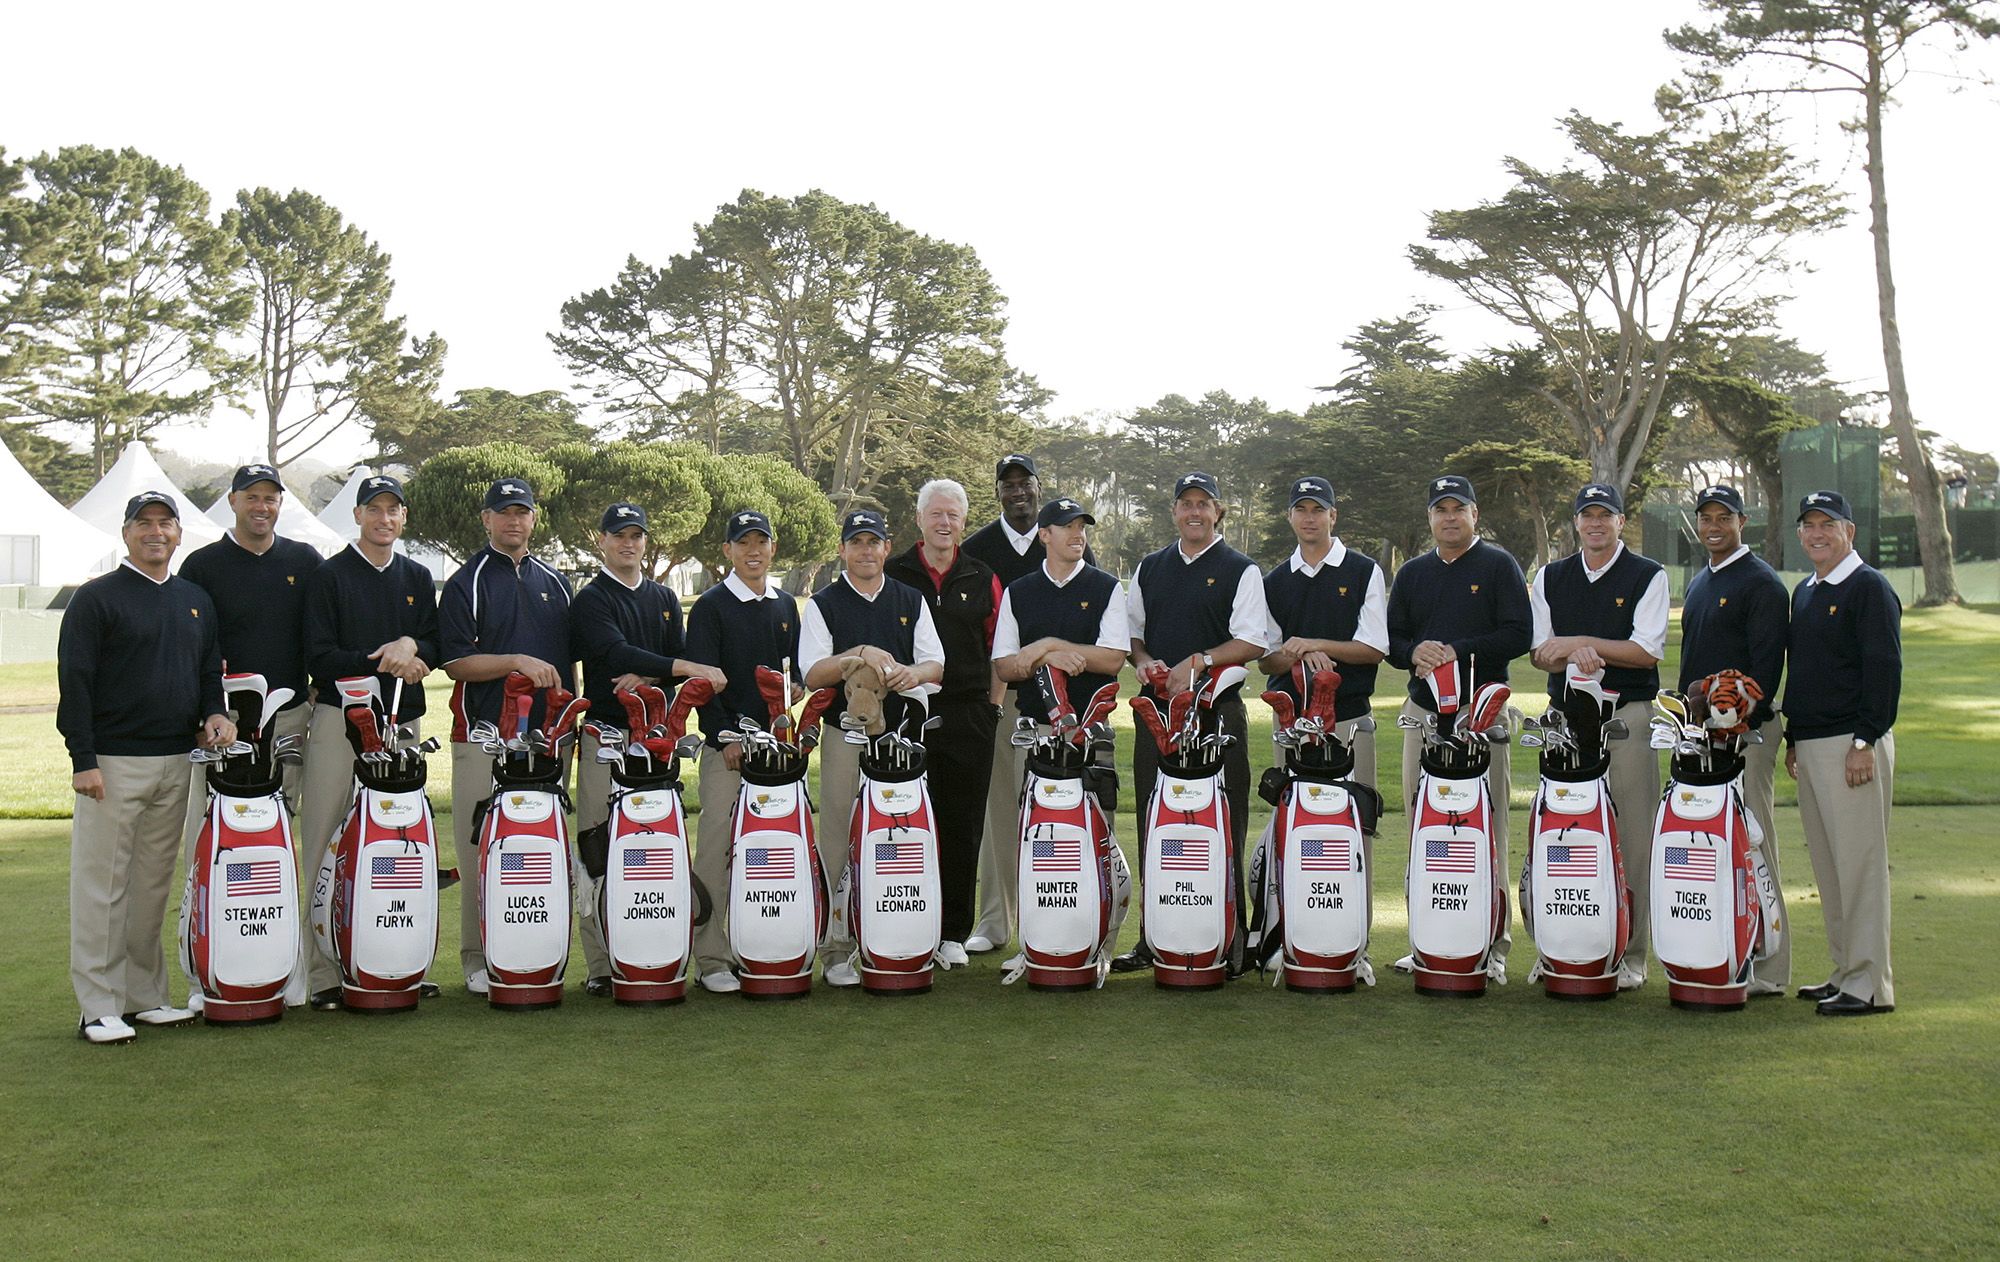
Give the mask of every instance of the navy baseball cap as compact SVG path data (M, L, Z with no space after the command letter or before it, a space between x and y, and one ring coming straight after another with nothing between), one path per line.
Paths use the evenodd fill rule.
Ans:
M758 532L764 533L767 539L775 539L775 534L766 515L754 509L739 510L732 515L726 527L725 540L733 544L749 533Z
M1695 505L1696 512L1710 503L1720 504L1736 515L1746 515L1741 495L1735 488L1719 484L1706 487L1697 494Z
M1037 527L1051 527L1065 525L1080 519L1091 525L1097 524L1094 516L1076 500L1065 497L1046 503L1039 511L1037 518Z
M1613 486L1603 483L1590 483L1581 488L1576 494L1573 503L1573 514L1579 514L1592 505L1608 508L1612 513L1621 515L1625 512L1621 493Z
M486 492L483 507L488 510L496 510L518 505L533 508L537 505L532 486L523 478L503 478L493 483Z
M1296 480L1291 485L1289 505L1294 506L1309 500L1317 502L1331 510L1335 503L1334 491L1329 480L1318 476L1307 476Z
M171 495L157 491L145 491L130 498L125 507L124 522L128 524L136 519L142 510L154 504L164 505L177 522L180 518L177 503Z
M278 472L272 465L261 463L252 463L237 468L232 478L231 493L240 492L260 481L270 481L282 494L285 489Z
M1427 507L1434 507L1444 499L1455 499L1472 506L1477 503L1475 491L1469 479L1458 475L1445 475L1430 481L1427 493Z
M364 506L377 496L385 493L393 495L400 503L408 504L402 485L398 479L391 475L379 474L364 479L357 487L355 503L357 507Z
M1002 458L996 465L996 482L1005 478L1009 468L1019 468L1031 477L1039 478L1037 467L1032 457L1021 453L1010 453Z
M881 513L870 510L856 510L845 515L842 522L842 544L862 534L872 534L886 541L890 534L885 518Z
M636 525L649 535L647 515L642 507L628 502L620 501L612 504L604 511L600 523L600 533L614 534L626 527Z
M1176 482L1174 488L1174 498L1177 499L1189 489L1200 489L1214 499L1220 500L1219 483L1215 477L1203 471L1192 471L1181 476Z
M1821 512L1835 519L1853 523L1852 510L1845 496L1837 490L1817 490L1803 497L1799 504L1798 521L1802 522L1809 512Z

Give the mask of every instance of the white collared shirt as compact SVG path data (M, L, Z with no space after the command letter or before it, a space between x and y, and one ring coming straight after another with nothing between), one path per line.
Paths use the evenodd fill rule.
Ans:
M1815 574L1808 578L1808 587L1815 587L1823 583L1827 585L1838 585L1862 566L1863 562L1858 551L1852 551L1823 578Z
M743 602L777 599L781 594L780 589L767 578L765 590L762 594L756 592L732 569L723 581L723 586Z
M1747 545L1739 544L1737 548L1725 558L1719 562L1711 562L1707 567L1711 573L1718 572L1745 556L1749 555L1751 550Z
M1131 638L1125 603L1114 585L1114 591L1100 619L1094 646L1115 649L1122 653L1130 653ZM1011 590L1004 591L996 621L991 657L996 660L1018 653L1022 647L1019 627L1011 603ZM1085 564L1081 562L1065 577L1058 579L1050 570L1046 559L1041 567L1043 573L1059 591L1085 571Z
M1018 556L1024 556L1038 537L1038 528L1032 526L1026 534L1016 533L1003 515L998 520L1006 540Z
M1353 640L1386 654L1389 647L1386 619L1386 587L1382 569L1378 564L1372 570ZM1344 562L1348 551L1337 535L1332 541L1328 554L1316 565L1306 562L1300 549L1295 548L1288 564L1292 572L1305 574L1308 578L1316 577L1320 570L1328 565L1338 566ZM1275 651L1288 637L1267 609L1266 641L1269 648Z
M1666 574L1663 569L1656 572L1634 610L1630 640L1657 660L1663 658L1670 611L1669 587ZM1550 567L1545 565L1538 569L1530 586L1531 609L1533 620L1531 651L1540 647L1553 636L1551 614L1545 592L1545 579ZM1609 562L1594 571L1586 561L1582 566L1587 582L1594 583L1610 570L1626 549L1620 540Z
M130 569L137 574L158 586L164 586L173 576L171 569L166 578L156 579L135 565L129 557L121 558L121 567Z
M830 631L817 603L809 599L804 602L801 620L798 669L802 680L821 661L835 653ZM928 601L919 601L919 615L914 634L914 661L911 665L944 664L945 659L941 641L931 616ZM835 581L846 583L855 593L871 603L881 595L891 580L884 576L874 595L860 592L843 571ZM941 685L932 683L901 691L903 696L921 699L939 691Z
M349 546L351 550L355 551L363 560L379 573L385 573L394 562L396 554L393 547L390 554L390 560L381 565L376 565L358 545L358 542L351 542Z
M603 577L607 577L628 591L638 592L644 584L645 578L642 570L640 579L636 582L629 584L625 583L618 575L607 567L601 565L600 573Z

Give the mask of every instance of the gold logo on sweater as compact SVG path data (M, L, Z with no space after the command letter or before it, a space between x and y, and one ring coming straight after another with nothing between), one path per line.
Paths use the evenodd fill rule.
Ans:
M1621 608L1622 608L1625 603L1625 597L1614 597L1615 606Z
M414 606L414 595L406 595L406 604Z
M286 578L288 586L295 586L296 582L296 576L292 575L287 575Z
M191 606L189 611L191 616L197 618L199 617L199 609Z
M1213 586L1216 581L1214 577L1210 577L1206 579L1206 584L1209 586Z
M1828 612L1830 616L1837 613L1838 605L1829 605Z
M1340 586L1338 589L1339 594L1343 597L1348 594L1349 587L1345 586Z
M1718 608L1726 606L1728 602L1728 598L1725 596L1718 599Z
M1480 584L1475 583L1470 585L1470 592L1476 594L1480 589Z
M1088 600L1079 600L1079 609L1088 610L1090 603Z

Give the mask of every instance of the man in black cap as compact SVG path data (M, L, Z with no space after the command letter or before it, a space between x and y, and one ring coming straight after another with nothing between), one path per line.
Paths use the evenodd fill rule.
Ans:
M1550 699L1562 702L1568 666L1587 674L1601 673L1603 687L1620 695L1613 717L1624 722L1628 736L1608 741L1610 796L1619 821L1619 846L1632 898L1630 942L1617 979L1620 990L1637 989L1646 979L1649 936L1651 818L1660 796L1659 758L1641 733L1647 732L1652 701L1659 691L1658 664L1664 654L1670 606L1667 578L1663 566L1626 548L1621 538L1626 519L1620 490L1608 483L1590 483L1579 489L1573 501L1573 523L1581 547L1577 553L1539 569L1531 585L1532 663L1548 673Z
M1412 674L1402 715L1414 718L1437 708L1428 681L1430 674L1446 662L1461 661L1461 695L1468 700L1480 684L1508 681L1508 663L1529 650L1534 623L1525 581L1517 561L1504 549L1479 537L1476 494L1468 478L1443 474L1425 488L1434 549L1405 563L1394 577L1388 603L1389 663ZM1492 744L1488 783L1499 862L1495 877L1504 903L1506 890L1510 769L1509 744ZM1418 786L1418 731L1405 732L1400 770L1405 806L1413 811ZM1503 984L1511 935L1510 916L1490 956L1489 978ZM1408 955L1396 962L1398 971L1410 971L1414 963Z
M326 850L345 821L354 793L353 759L337 680L373 676L386 704L395 703L397 723L410 725L419 739L426 706L423 683L440 654L437 596L431 572L394 548L407 525L407 507L401 482L391 475L373 475L357 484L353 515L359 532L351 545L320 565L306 583L303 646L315 693L304 767L305 802L301 815L301 852L306 883L314 880ZM307 958L307 983L315 1010L337 1010L342 1002L336 963L316 948L301 943ZM456 881L455 874L441 873L441 887Z
M1724 670L1740 670L1755 680L1763 695L1749 719L1752 731L1762 738L1745 746L1742 788L1746 806L1762 832L1761 850L1773 883L1782 891L1774 811L1774 778L1782 732L1776 709L1784 670L1791 601L1777 573L1742 542L1747 518L1740 494L1730 486L1706 486L1695 498L1696 532L1709 560L1693 577L1684 596L1679 687L1684 693L1693 682ZM1754 965L1751 995L1781 994L1789 987L1792 935L1787 927L1773 956Z
M1127 595L1127 617L1132 640L1131 658L1142 680L1142 689L1165 713L1171 696L1189 689L1197 675L1257 661L1266 653L1269 616L1262 577L1253 561L1224 543L1220 531L1226 512L1217 480L1207 472L1187 472L1175 482L1172 509L1177 541L1142 559ZM1235 737L1224 756L1224 788L1231 812L1230 871L1237 907L1244 908L1243 849L1248 826L1250 781L1246 715L1239 684L1218 696L1214 704L1223 732ZM1144 813L1158 777L1159 753L1149 739L1136 739L1134 747L1134 794L1140 810L1141 873L1148 843ZM1147 967L1151 961L1142 928L1139 945L1112 963L1118 972ZM1243 963L1241 928L1228 948L1230 976L1240 975Z
M189 787L187 752L196 743L213 748L234 742L237 730L223 709L222 664L214 606L203 589L169 572L181 535L177 503L163 492L147 491L128 500L121 534L128 553L118 568L80 586L66 609L60 628L58 725L72 762L74 791L70 891L70 976L81 1009L78 1036L99 1045L133 1040L134 1025L165 1026L192 1020L192 1010L171 1006L162 937L166 903L179 849Z
M1002 592L995 571L960 547L970 507L965 489L958 482L942 478L923 484L915 501L921 537L918 543L887 561L884 572L923 594L944 650L943 681L930 706L943 723L925 738L927 775L937 822L942 912L939 958L947 968L969 962L964 945L974 925L974 891L1002 691L996 683L990 654Z
M598 544L603 563L599 573L576 593L569 617L574 656L581 662L590 717L622 728L626 722L624 709L616 694L641 685L659 685L671 696L678 678L703 677L719 688L727 682L722 670L684 659L681 606L675 592L647 576L645 564L649 520L642 506L622 501L608 506L601 517ZM597 739L586 730L580 744L576 806L578 834L605 823L609 816L610 766L597 761ZM586 993L601 997L612 994L611 969L603 926L594 914L581 919L580 932L587 964Z
M813 595L803 611L799 661L807 688L841 688L849 660L867 662L880 671L888 691L882 714L890 730L896 730L913 700L920 722L926 700L943 678L944 650L926 601L918 591L884 574L890 532L880 512L854 509L842 516L841 574ZM859 786L859 746L834 738L820 744L820 824L816 840L829 885L837 887L847 867L850 821ZM860 975L847 955L853 947L852 926L831 929L826 946L825 981L834 986L858 986ZM835 730L846 706L843 694L828 708L824 721Z
M997 677L1013 685L1025 684L1043 664L1064 672L1068 679L1067 697L1073 709L1082 716L1096 690L1117 678L1131 649L1126 606L1117 577L1087 562L1087 530L1096 520L1078 501L1064 497L1047 502L1037 515L1037 536L1046 557L1035 571L1007 586L996 621L992 652ZM993 852L993 865L1007 892L1006 915L1014 916L1017 904L1019 805L1028 752L1009 743L1005 759L993 771L1013 805L1015 827ZM1015 711L1046 729L1049 717L1047 701L1038 687L1028 684L1015 690ZM1005 942L1015 925L1011 919L999 928L997 942ZM1099 757L1110 760L1108 748ZM1011 721L1001 725L1011 733Z
M1784 701L1787 771L1797 779L1802 826L1822 905L1833 971L1825 984L1799 990L1800 998L1815 999L1821 1016L1863 1016L1893 1011L1894 999L1890 947L1890 877L1886 850L1896 752L1893 733L1901 687L1900 602L1884 576L1863 562L1854 548L1855 525L1848 501L1839 491L1821 490L1803 497L1798 513L1798 535L1814 571L1793 592L1789 641L1789 674Z
M572 589L559 571L528 553L537 515L534 491L524 478L502 478L490 486L480 515L489 543L465 561L446 583L439 610L442 667L454 681L452 749L454 834L462 883L460 954L469 991L486 994L488 982L480 936L480 882L472 818L480 801L490 796L493 787L491 758L465 738L470 725L482 720L503 724L501 709L505 677L518 671L538 689L558 686L575 691L568 618Z
M794 663L791 684L798 683L799 615L795 599L770 580L769 572L776 548L775 532L764 512L739 508L727 520L723 553L731 568L722 581L703 592L688 615L684 658L716 668L726 681L700 713L705 744L699 759L697 834L692 869L715 898L709 921L696 928L693 945L700 985L713 993L740 991L727 934L727 898L733 807L740 788L741 744L722 744L719 733L738 729L738 716L747 715L763 725L769 712L755 679L759 665L778 672L787 661Z

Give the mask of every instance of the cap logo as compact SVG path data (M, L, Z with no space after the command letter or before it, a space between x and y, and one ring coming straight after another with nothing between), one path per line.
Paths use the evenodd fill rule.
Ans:
M1441 479L1434 483L1433 489L1441 491L1449 488L1451 484L1450 479Z
M1296 490L1299 492L1305 492L1311 489L1311 483L1302 481L1297 484Z
M1604 498L1607 494L1602 488L1596 487L1591 487L1585 491L1586 498Z
M504 494L517 494L521 492L521 488L511 483L503 483L499 490Z
M1060 507L1065 510L1073 509L1078 506L1072 501L1066 499L1060 502Z
M742 513L737 518L737 524L747 524L753 520L752 514L748 513Z
M636 510L627 505L619 505L615 511L617 516L622 517L628 517L636 515Z
M1818 503L1825 502L1828 498L1824 493L1818 492L1814 492L1808 496L1806 502L1811 503Z

